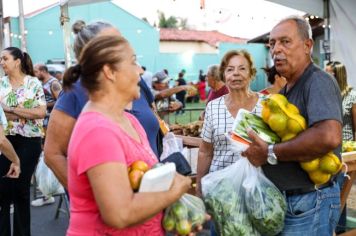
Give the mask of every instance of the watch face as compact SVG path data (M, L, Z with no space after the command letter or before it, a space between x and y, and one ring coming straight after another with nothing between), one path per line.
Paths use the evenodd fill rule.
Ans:
M268 155L267 162L272 165L276 165L278 162L276 158L271 155Z

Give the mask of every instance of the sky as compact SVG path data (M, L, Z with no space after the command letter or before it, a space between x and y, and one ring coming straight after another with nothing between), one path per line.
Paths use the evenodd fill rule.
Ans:
M205 0L205 9L200 9L200 0L113 0L117 5L134 15L140 18L146 17L153 26L154 22L158 23L157 10L164 12L166 17L172 16L186 18L188 26L193 29L200 30L217 30L221 32L232 36L250 39L258 36L270 31L273 26L281 19L292 14L303 15L303 12L263 0ZM25 14L59 1L57 0L23 0ZM18 16L18 0L3 0L4 16Z

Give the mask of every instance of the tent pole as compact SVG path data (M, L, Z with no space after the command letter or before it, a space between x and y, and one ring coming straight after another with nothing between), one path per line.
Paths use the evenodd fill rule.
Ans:
M2 50L4 47L5 46L4 43L5 38L4 37L4 26L3 9L3 2L4 1L0 0L0 49Z
M324 33L324 40L325 42L329 42L329 49L325 51L325 60L329 61L331 60L330 45L330 27L329 29L330 21L329 4L329 0L324 0L324 26L325 24Z
M70 45L70 33L69 19L68 2L63 5L61 5L60 9L61 11L60 22L63 29L64 48L65 56L65 64L66 68L69 68L71 65L71 55L70 50L71 52Z
M21 49L23 52L27 52L26 43L25 27L24 12L23 4L23 0L18 0L19 10L19 27L21 39Z

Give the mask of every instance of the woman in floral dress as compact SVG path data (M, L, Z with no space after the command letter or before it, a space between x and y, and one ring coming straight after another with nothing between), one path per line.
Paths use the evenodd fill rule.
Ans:
M20 159L21 174L18 179L0 178L0 235L11 235L10 222L10 204L14 203L13 235L29 236L31 233L30 227L31 223L30 218L30 182L41 151L41 139L43 135L42 123L46 112L46 105L45 98L41 83L34 75L32 62L30 56L26 53L15 47L7 47L1 53L1 65L6 75L0 79L0 102L8 121L8 125L5 132ZM9 169L10 164L6 159L0 156L0 175L4 176Z

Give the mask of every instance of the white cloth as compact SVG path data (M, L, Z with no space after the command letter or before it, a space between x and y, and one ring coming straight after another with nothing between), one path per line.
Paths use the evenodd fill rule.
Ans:
M0 105L0 123L5 131L6 128L7 126L7 120L4 112L2 107Z

